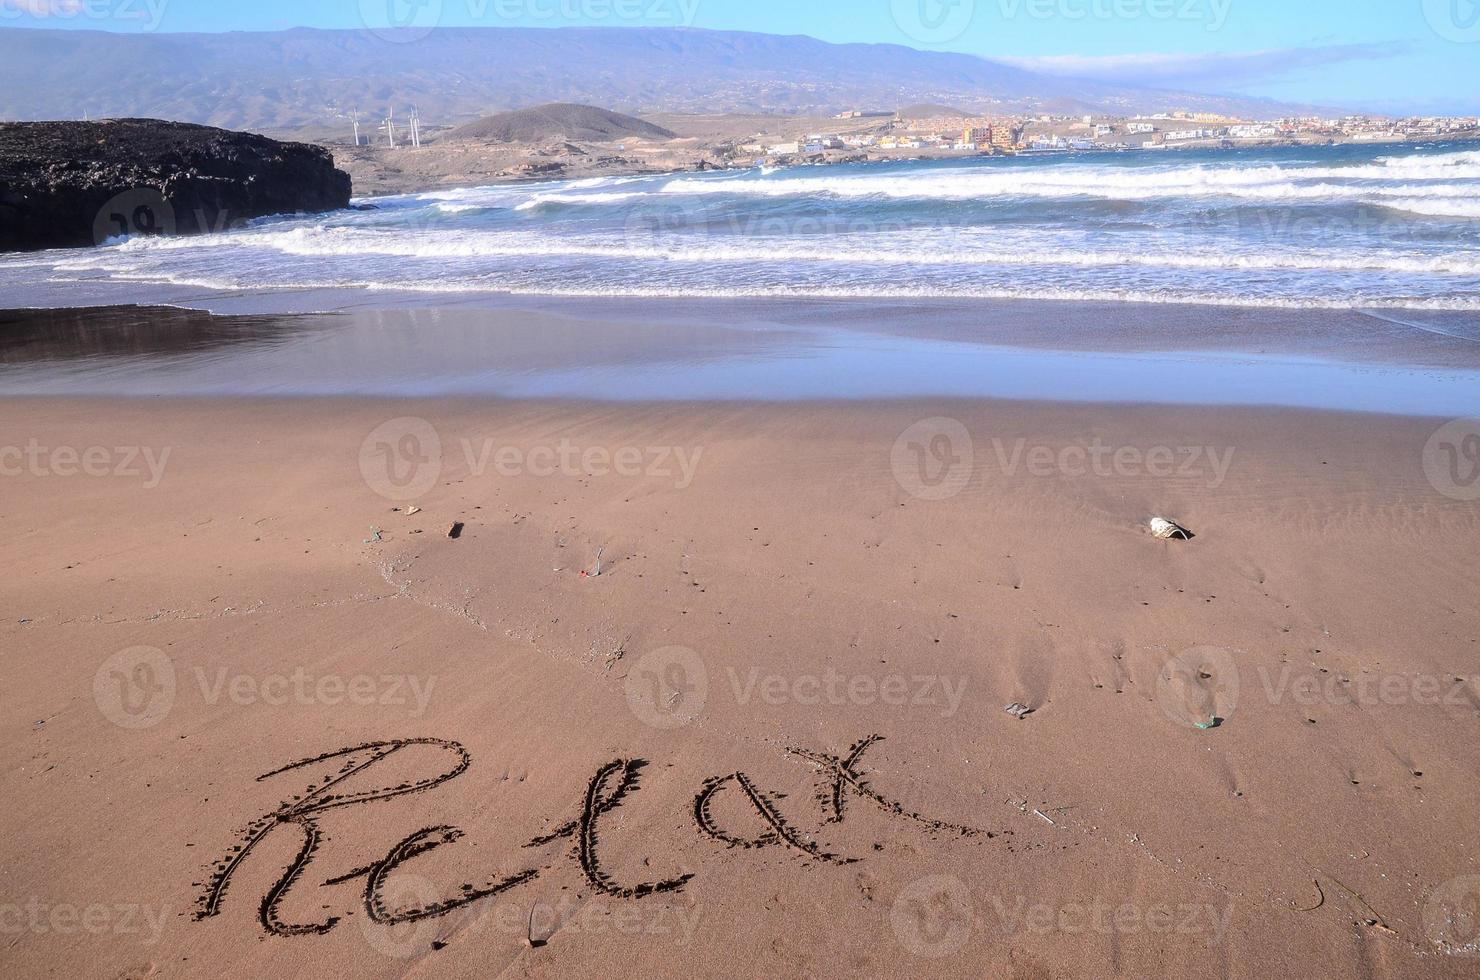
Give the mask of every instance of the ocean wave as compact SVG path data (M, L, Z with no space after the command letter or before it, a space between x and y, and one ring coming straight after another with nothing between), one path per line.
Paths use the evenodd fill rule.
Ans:
M990 229L892 231L886 234L828 236L825 248L804 236L788 238L704 235L702 226L684 237L635 231L628 236L550 236L508 231L411 232L345 227L312 226L261 232L235 240L230 246L304 257L382 256L426 260L501 258L568 258L722 264L779 262L833 264L978 266L985 265L1104 268L1124 266L1199 270L1377 272L1480 277L1480 252L1421 253L1384 251L1373 248L1320 251L1304 248L1275 248L1265 243L1240 254L1230 241L1215 250L1150 251L1141 246L1093 249L1066 244L1057 248L1033 244L1037 235L1005 235ZM114 250L125 257L156 251L214 247L202 238L136 238ZM92 268L108 268L107 253L90 254L80 261Z
M823 175L803 174L794 169L740 180L690 176L670 178L655 193L701 197L719 195L781 197L875 198L961 200L1024 197L1092 197L1126 200L1222 196L1275 200L1334 200L1378 196L1472 196L1480 193L1480 153L1460 153L1379 158L1372 163L1341 166L1265 163L1255 165L1202 163L1142 166L1094 164L1026 165L1017 162L882 173L836 172ZM550 196L568 203L610 203L597 196ZM1442 181L1442 190L1431 185Z
M438 213L452 215L479 212L489 210L491 206L482 204L459 204L442 202L432 206Z
M530 210L546 204L605 204L618 203L648 196L645 192L639 191L626 192L612 191L613 192L587 193L555 192L539 193L517 205L515 210L522 211Z
M1101 172L1036 174L1014 171L997 173L962 173L939 176L871 176L798 177L717 184L685 178L675 179L663 187L660 193L690 196L722 195L767 197L870 198L961 201L1024 198L1093 198L1129 201L1222 197L1269 201L1374 201L1389 197L1419 197L1438 192L1413 183L1379 187L1330 183L1305 184L1289 179L1294 174L1284 173L1281 180L1250 179L1248 174L1223 174L1215 171L1127 177ZM550 201L586 204L616 203L642 196L640 191L621 195L548 195L528 205ZM1442 193L1452 196L1454 192L1480 194L1480 184L1470 187L1448 183Z
M1430 199L1422 197L1394 195L1398 199L1381 201L1383 207L1419 215L1449 217L1480 218L1480 197Z
M363 289L387 294L512 295L605 298L787 299L921 299L1044 300L1078 302L1110 302L1149 305L1191 305L1242 309L1401 310L1444 312L1480 312L1480 297L1402 297L1365 295L1349 297L1287 297L1191 291L1061 287L966 286L950 287L890 284L836 288L792 285L728 287L698 286L539 286L459 280L392 283L368 280L305 279L254 287L274 291ZM217 276L172 274L164 276L116 277L121 282L156 283L218 291L236 291L249 285L239 280Z
M111 279L137 284L145 296L151 283L224 290L352 288L409 292L512 292L550 295L1047 298L1249 306L1478 310L1480 301L1480 151L1375 156L1376 150L1312 148L1297 160L1287 153L1115 157L824 167L705 174L613 177L442 190L378 199L374 209L265 219L211 234L174 238L135 237L101 248L0 259L0 289L45 280L61 283Z

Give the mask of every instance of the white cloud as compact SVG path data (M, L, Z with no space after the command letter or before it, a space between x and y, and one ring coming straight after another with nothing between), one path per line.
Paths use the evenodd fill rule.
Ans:
M1000 57L992 60L1051 75L1160 86L1175 84L1227 84L1245 81L1265 81L1303 69L1349 61L1381 59L1396 56L1408 50L1408 45L1400 42L1332 45L1241 52L1191 53L1150 53L1096 56L1070 55L1022 58Z

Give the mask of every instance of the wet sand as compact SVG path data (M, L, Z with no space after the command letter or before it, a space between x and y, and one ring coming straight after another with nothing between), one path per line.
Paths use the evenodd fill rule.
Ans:
M483 298L464 306L355 309L316 314L263 312L211 315L187 308L125 307L0 312L0 392L19 395L338 396L568 398L610 401L773 401L953 397L1112 403L1268 405L1429 416L1480 415L1480 318L1463 314L1255 310L1061 303L662 301Z
M2 399L5 704L3 967L7 975L234 976L335 971L367 976L612 975L947 976L1470 977L1480 954L1475 742L1480 730L1480 518L1464 429L1438 419L1282 408L919 398L791 401L513 398L135 397L75 394ZM55 332L7 349L7 380L61 359ZM1182 522L1193 540L1157 541L1143 526L1152 514ZM142 360L183 355L144 330L128 342Z

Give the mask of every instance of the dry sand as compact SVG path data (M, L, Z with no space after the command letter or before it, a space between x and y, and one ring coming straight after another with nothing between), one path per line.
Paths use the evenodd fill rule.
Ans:
M1437 421L1281 411L960 403L626 406L533 402L6 400L0 446L33 447L3 480L4 793L0 968L7 976L605 976L1474 977L1480 951L1477 771L1480 510L1436 492L1421 463ZM1153 513L1183 521L1194 541L1159 542L1140 526ZM1101 466L1061 448L1098 445L1126 450Z

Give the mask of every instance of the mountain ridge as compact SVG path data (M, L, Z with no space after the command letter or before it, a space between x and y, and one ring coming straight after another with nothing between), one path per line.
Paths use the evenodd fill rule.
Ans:
M596 104L634 115L657 111L828 115L851 109L887 109L909 103L949 104L983 114L1124 114L1185 109L1267 118L1310 109L1261 100L1163 91L1041 74L967 54L927 51L891 44L835 44L807 37L687 28L478 28L441 28L415 41L396 43L366 31L307 28L218 34L135 34L31 28L0 28L0 118L24 120L143 115L226 127L288 132L343 124L357 107L367 117L391 107L417 106L425 123L456 125L500 111L553 102Z

